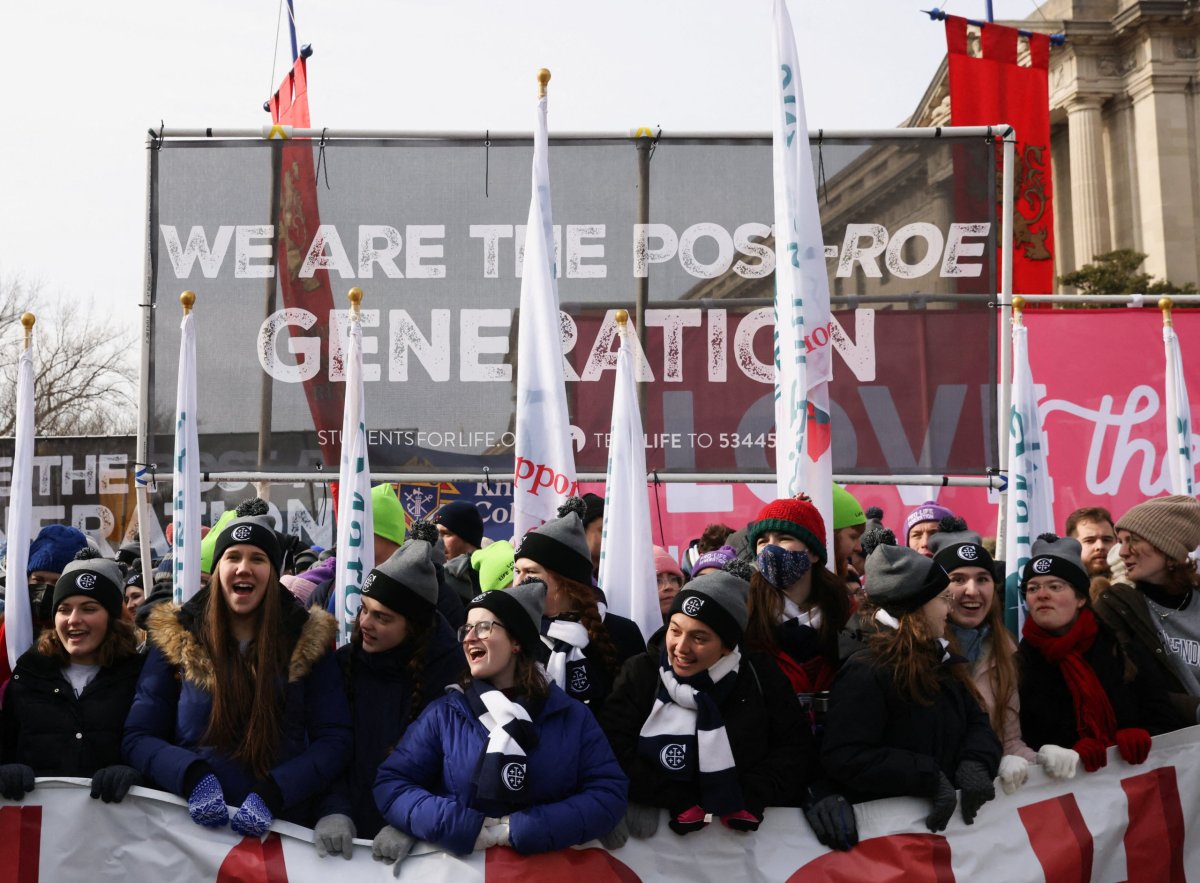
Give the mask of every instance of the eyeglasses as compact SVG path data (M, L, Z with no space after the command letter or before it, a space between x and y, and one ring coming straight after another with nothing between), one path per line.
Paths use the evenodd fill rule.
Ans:
M494 627L505 628L502 622L491 620L481 620L473 624L466 624L460 627L457 632L457 638L460 643L464 642L473 630L478 639L483 640L487 639L490 635Z
M1072 586L1066 582L1061 580L1053 580L1038 584L1028 583L1024 588L1024 594L1029 595L1034 594L1040 590L1045 589L1052 593L1057 594L1072 589Z

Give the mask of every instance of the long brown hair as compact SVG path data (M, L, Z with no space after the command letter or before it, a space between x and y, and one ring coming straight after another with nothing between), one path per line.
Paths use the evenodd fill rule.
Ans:
M101 668L109 667L119 660L137 654L138 640L134 625L126 619L127 611L123 608L122 618L109 617L105 636L97 650L98 656L97 662ZM40 634L35 649L39 654L54 659L64 666L72 664L72 659L62 644L55 628L44 629Z
M571 610L579 614L581 623L586 629L590 644L594 644L600 652L601 662L611 678L615 678L618 671L617 656L615 647L601 617L593 588L566 577L556 572L547 570L569 600Z
M1189 559L1179 560L1168 558L1165 566L1166 580L1165 587L1171 594L1185 594L1189 591L1200 587L1200 573L1196 568L1195 562Z
M820 654L831 663L836 664L838 657L838 634L845 625L850 616L849 599L844 586L837 576L818 563L813 567L809 601L821 613L821 622L818 629ZM745 646L752 651L773 655L779 651L775 634L784 610L784 592L767 581L759 572L755 571L751 578L748 605L749 618L744 639Z
M213 569L205 612L199 623L199 639L212 662L214 679L210 720L202 741L243 764L259 778L265 777L275 763L279 739L281 708L280 683L286 679L290 657L295 641L285 634L280 584L273 568L261 603L258 608L255 635L247 652L241 652L233 633L230 613L222 591L218 568Z
M877 665L891 672L896 690L904 700L927 706L935 703L942 690L942 679L945 674L939 655L939 646L936 641L941 635L932 634L920 609L899 615L897 629L879 628L868 639L867 643ZM960 681L978 702L980 697L963 665L948 666L950 676Z

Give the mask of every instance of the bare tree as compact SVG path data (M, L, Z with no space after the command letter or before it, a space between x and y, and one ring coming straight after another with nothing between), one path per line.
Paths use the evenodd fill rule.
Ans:
M16 367L21 345L20 314L31 311L38 318L34 331L35 358L35 432L46 436L132 434L136 429L136 334L121 327L111 316L105 317L89 303L79 304L55 303L41 291L41 285L12 277L0 277L0 328L4 332L0 349L0 436L11 436L15 427Z

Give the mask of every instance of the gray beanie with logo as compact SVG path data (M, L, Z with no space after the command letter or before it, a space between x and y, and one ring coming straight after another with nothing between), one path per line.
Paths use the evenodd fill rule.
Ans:
M466 612L476 608L483 608L494 614L521 646L522 652L536 658L544 646L539 638L547 588L543 581L530 579L517 586L485 592L472 599L466 607Z
M713 629L726 647L731 649L739 645L748 622L748 606L749 582L736 567L745 567L744 563L735 561L729 570L716 570L705 573L690 582L675 596L669 611L669 617L680 613L698 620Z
M116 561L100 557L91 547L85 547L77 553L76 558L67 563L55 585L52 596L52 610L56 610L59 604L68 597L79 595L91 598L101 604L112 619L119 619L124 601L123 585L124 579L122 572Z
M385 561L374 568L363 581L362 596L375 600L400 614L423 623L431 621L436 607L439 588L433 561L433 549L438 539L437 527L430 522L418 521L411 526L408 539Z
M1060 538L1052 533L1046 533L1039 536L1032 544L1032 556L1021 571L1021 583L1022 589L1034 576L1055 576L1067 581L1082 597L1087 597L1089 592L1090 578L1082 561L1082 547L1077 539L1070 537Z
M526 534L515 553L515 559L527 558L541 565L548 570L584 585L590 585L592 572L591 554L588 547L583 519L585 508L584 499L572 496L558 510L558 516Z

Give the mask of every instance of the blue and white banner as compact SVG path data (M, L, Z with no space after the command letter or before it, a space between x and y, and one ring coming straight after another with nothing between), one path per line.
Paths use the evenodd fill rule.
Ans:
M345 390L338 491L335 583L339 647L348 642L360 607L363 580L375 565L371 482L364 408L361 317L357 309L350 314L344 369Z
M658 601L647 484L646 451L635 377L631 339L636 332L627 324L621 328L621 345L618 352L611 423L599 570L599 585L605 592L609 609L635 622L646 637L661 628L662 618Z
M732 832L716 821L686 837L674 834L660 813L659 832L647 840L629 839L623 848L607 851L596 842L547 854L523 856L504 846L459 856L419 842L399 869L398 879L434 883L560 883L565 880L719 883L828 883L832 881L969 881L973 883L1043 883L1047 881L1127 881L1131 883L1184 883L1200 862L1200 745L1197 727L1155 738L1147 762L1130 767L1110 748L1105 768L1064 781L1050 779L1032 765L1027 783L1011 796L999 789L968 827L957 809L943 834L931 834L923 824L930 807L928 799L895 798L855 806L860 843L849 852L833 852L819 844L797 807L768 808L758 832ZM277 821L265 838L238 837L227 827L209 830L191 822L184 799L136 786L119 805L90 800L87 780L41 780L21 804L0 800L0 880L27 883L80 880L158 883L163 880L254 883L394 881L392 866L371 860L371 841L356 840L351 859L317 856L309 829Z
M177 387L175 435L172 490L173 494L172 518L173 530L173 595L175 603L182 604L199 591L201 568L201 503L198 430L196 360L196 328L194 316L190 310L182 318Z
M832 465L828 384L832 377L832 330L826 260L795 37L785 0L775 0L773 51L778 82L773 120L774 228L777 253L775 307L775 441L777 496L784 498L806 493L818 508L828 529L832 527ZM827 530L826 544L832 546L831 530Z
M556 516L558 506L578 490L570 420L565 393L548 158L547 98L541 97L537 106L532 173L532 193L527 221L520 298L515 426L514 535L517 544L527 531Z
M1194 496L1195 465L1193 454L1190 406L1184 374L1179 340L1172 324L1165 324L1163 330L1165 353L1165 389L1166 465L1170 478L1171 494Z
M1025 608L1019 591L1020 573L1032 556L1032 544L1040 534L1055 531L1052 504L1053 493L1047 462L1047 450L1029 358L1027 327L1014 323L1012 334L1013 377L1008 429L1008 481L1004 559L1006 563L1006 624L1018 635L1024 622Z
M10 499L7 522L6 584L8 588L5 609L5 643L10 667L15 669L17 660L33 643L33 627L28 592L23 589L28 584L27 569L32 532L33 460L35 442L33 344L22 351L18 361L15 431L15 448L11 472Z

